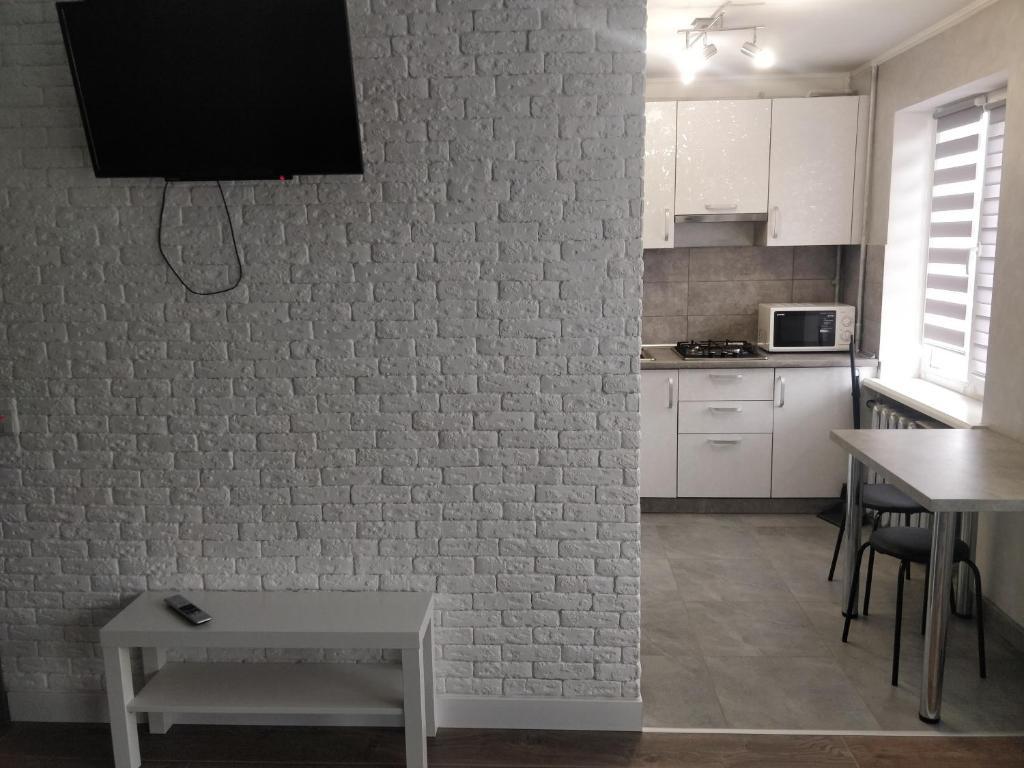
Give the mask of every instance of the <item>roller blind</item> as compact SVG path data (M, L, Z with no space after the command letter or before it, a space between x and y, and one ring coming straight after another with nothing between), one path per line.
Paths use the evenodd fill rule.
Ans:
M980 231L975 272L974 314L970 348L969 373L984 378L986 371L996 246L1005 121L1005 103L988 111L984 173L981 196Z
M952 355L961 362L956 365L959 379L973 377L983 383L987 359L995 254L1005 106L985 96L936 112L936 129L922 338L926 345L939 349L946 360Z

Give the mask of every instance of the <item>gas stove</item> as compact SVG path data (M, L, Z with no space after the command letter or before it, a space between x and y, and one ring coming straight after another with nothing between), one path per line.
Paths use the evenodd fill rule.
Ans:
M691 340L677 343L675 348L679 355L686 359L725 358L747 358L766 359L766 355L756 346L746 341L720 340Z

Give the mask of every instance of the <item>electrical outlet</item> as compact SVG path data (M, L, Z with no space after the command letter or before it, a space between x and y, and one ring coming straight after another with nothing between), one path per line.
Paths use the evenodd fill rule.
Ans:
M4 398L0 400L0 436L13 436L17 435L19 431L16 400L12 398Z

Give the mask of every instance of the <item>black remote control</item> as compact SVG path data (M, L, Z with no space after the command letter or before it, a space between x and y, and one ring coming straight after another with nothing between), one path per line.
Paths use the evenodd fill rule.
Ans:
M188 621L194 625L200 625L211 621L212 617L192 603L180 593L172 596L165 598L166 605Z

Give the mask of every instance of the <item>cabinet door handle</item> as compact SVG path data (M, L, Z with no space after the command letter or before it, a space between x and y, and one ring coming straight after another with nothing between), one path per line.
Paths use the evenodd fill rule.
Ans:
M776 380L777 388L779 393L777 407L782 408L785 404L785 378L780 376Z
M742 413L742 407L738 406L708 406L708 410L712 412L723 412Z
M673 410L675 401L674 386L674 381L671 377L668 381L668 408Z
M671 216L669 208L666 207L664 210L664 241L669 243L671 231Z
M773 206L771 210L772 214L772 218L771 237L776 240L779 236L780 210L778 206Z
M708 377L714 379L721 379L740 380L744 378L742 374L711 373L709 372Z
M705 203L705 209L710 212L721 211L734 211L738 208L738 204L734 203L729 204L721 203L717 204Z
M742 442L742 438L708 438L707 442L712 445L716 446L723 445L734 445Z

